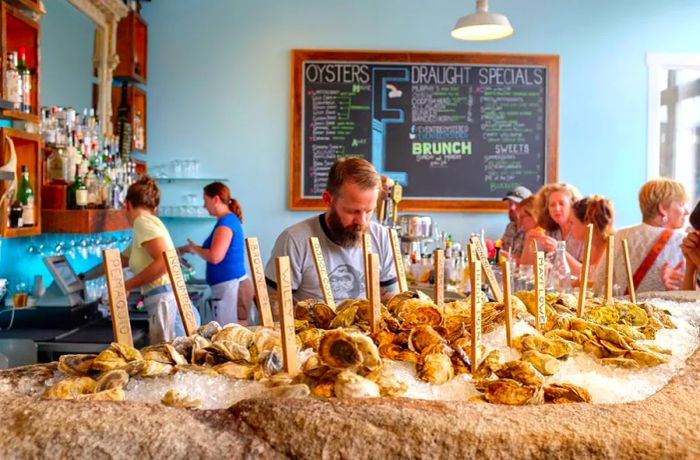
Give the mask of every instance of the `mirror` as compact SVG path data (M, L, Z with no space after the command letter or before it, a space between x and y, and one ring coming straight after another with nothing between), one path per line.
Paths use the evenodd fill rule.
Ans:
M95 23L66 0L55 0L45 4L46 12L41 21L42 31L41 58L42 74L40 93L42 106L50 107L55 106L72 107L80 114L84 108L92 107L93 84L97 82L93 74L93 44L95 33Z
M127 15L128 9L121 0L54 0L48 4L46 17L42 19L42 69L41 106L58 105L71 106L77 110L92 106L93 95L92 84L97 83L99 105L95 110L104 134L110 134L114 131L111 122L111 94L112 74L118 62L116 51L116 34L118 21ZM94 77L93 69L97 69L97 78Z

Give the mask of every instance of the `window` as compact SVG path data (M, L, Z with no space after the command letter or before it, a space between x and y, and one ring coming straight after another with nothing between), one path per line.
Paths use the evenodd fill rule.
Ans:
M648 144L648 179L662 176L673 178L685 184L693 206L700 195L700 55L682 55L649 53L646 58L649 69L649 121Z

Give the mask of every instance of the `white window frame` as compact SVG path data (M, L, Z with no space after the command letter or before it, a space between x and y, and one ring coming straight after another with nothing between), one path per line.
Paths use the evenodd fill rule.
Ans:
M700 70L700 53L646 53L646 61L648 68L648 135L647 158L647 180L658 178L660 174L660 109L659 98L661 83L659 79L659 70Z

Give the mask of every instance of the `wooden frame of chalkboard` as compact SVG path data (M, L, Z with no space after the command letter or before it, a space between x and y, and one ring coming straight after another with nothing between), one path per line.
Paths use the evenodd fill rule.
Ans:
M325 209L321 199L330 166L339 156L362 156L373 162L378 171L404 183L404 195L400 208L407 211L472 211L495 212L506 210L507 205L502 199L506 192L520 184L535 191L543 184L557 181L558 160L559 86L559 55L349 50L298 50L292 50L291 63L290 169L289 208L295 210Z

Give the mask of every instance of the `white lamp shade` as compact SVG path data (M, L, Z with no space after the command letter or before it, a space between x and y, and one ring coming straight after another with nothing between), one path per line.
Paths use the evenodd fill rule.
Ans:
M513 33L513 29L509 21L504 15L480 11L461 17L457 22L451 33L453 38L464 40L491 40L503 38L509 36Z

